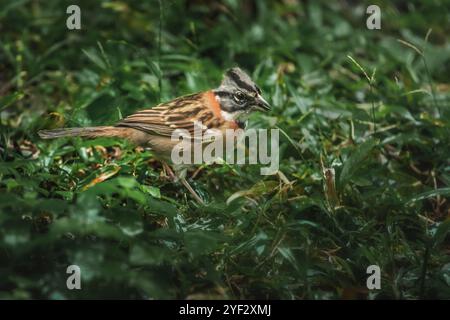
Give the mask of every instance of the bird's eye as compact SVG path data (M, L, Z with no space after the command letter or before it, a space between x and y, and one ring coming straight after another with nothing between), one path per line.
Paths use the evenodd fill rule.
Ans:
M239 91L235 93L234 96L235 101L241 104L244 102L245 102L245 96L243 92Z

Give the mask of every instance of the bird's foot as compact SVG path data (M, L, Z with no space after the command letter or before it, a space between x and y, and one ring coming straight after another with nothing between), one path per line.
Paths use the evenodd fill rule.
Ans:
M174 182L176 182L181 181L182 183L191 194L194 198L195 200L201 204L205 204L203 200L201 198L190 185L184 177L178 177L173 171L167 163L163 162L162 161L163 167L164 169L169 176L172 180Z

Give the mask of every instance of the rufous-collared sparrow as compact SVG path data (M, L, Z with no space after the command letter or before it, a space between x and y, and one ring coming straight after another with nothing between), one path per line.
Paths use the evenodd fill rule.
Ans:
M157 158L162 161L171 176L176 177L165 162L170 162L172 149L178 142L171 139L173 132L178 129L183 129L193 133L197 123L202 123L202 130L215 129L225 134L225 130L242 128L242 124L239 120L240 116L255 110L269 111L271 106L262 98L260 89L246 73L239 68L235 67L226 72L222 82L218 88L177 98L148 109L141 110L123 119L113 126L103 126L79 128L66 128L50 130L42 130L38 132L39 136L44 139L48 139L77 136L90 138L103 137L118 137L127 139L137 145L151 148ZM202 200L182 176L182 182L192 194L197 201L202 202Z

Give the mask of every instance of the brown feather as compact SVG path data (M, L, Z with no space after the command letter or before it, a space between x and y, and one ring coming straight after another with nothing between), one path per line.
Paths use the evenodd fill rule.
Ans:
M218 119L214 113L213 108L207 94L211 94L209 91L205 93L199 93L181 97L176 99L159 105L153 108L142 110L125 118L116 125L118 127L131 127L152 134L170 137L176 129L181 129L188 130L191 135L194 134L195 126L195 122L201 122L203 126L202 133L207 129L219 128L227 122L220 118Z

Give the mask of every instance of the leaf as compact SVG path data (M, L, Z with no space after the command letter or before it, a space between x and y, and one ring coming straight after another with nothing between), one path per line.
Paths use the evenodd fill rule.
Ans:
M146 56L145 56L144 60L150 72L151 72L159 79L161 79L162 75L162 73L159 64L156 63L151 60Z
M97 184L102 182L117 174L120 171L121 167L119 166L115 166L111 169L113 170L110 170L101 174L86 185L82 188L82 191L84 191L96 185Z
M357 146L357 147L348 158L344 163L343 168L341 172L339 180L340 184L340 188L343 189L347 183L351 180L358 169L362 166L364 161L370 154L372 150L379 142L375 139L369 139L363 143Z
M348 55L347 56L352 62L352 63L356 65L358 69L362 72L368 81L370 83L371 83L371 79L368 75L365 70L352 56Z
M418 201L430 198L436 196L446 196L450 195L450 188L439 188L441 189L436 189L425 192L418 195L413 196L410 200L407 201L407 204Z
M103 70L106 70L106 65L102 58L98 56L98 55L94 50L90 50L88 51L84 49L82 49L82 51L92 62Z
M408 42L401 39L397 39L398 42L412 49L418 53L419 55L423 56L423 52L418 48L412 44Z
M148 197L148 205L150 210L155 213L161 214L167 217L174 217L178 214L176 207L173 205L167 202L155 199L155 198Z
M247 190L241 190L236 192L229 197L226 202L227 204L228 205L235 200L242 197L249 197L253 196L254 197L264 195L272 192L276 189L278 185L278 181L267 180L269 181L260 181L258 182L249 189Z
M303 159L301 150L299 149L298 144L294 141L292 139L284 130L277 126L276 128L287 138L290 143L295 149L299 155L301 159Z
M130 177L118 177L116 180L117 185L118 185L126 189L132 189L139 185L138 184L136 180L134 178Z
M22 92L16 92L14 93L1 98L0 101L0 110L1 110L16 102L17 101L21 100L26 95Z
M243 253L244 251L248 251L258 247L258 246L267 244L269 239L267 234L265 232L261 231L256 234L246 241L241 243L230 251L230 255L233 255Z
M336 191L335 184L335 172L334 168L323 168L322 171L323 171L324 187L324 193L328 202L328 203L332 209L340 205L339 200L339 198Z
M170 254L168 250L162 247L151 245L136 245L132 247L130 254L130 263L137 265L159 265L166 261L170 259Z
M194 255L197 255L209 253L215 250L220 242L224 238L219 234L214 232L199 230L195 230L191 231L188 231L184 234L185 244L188 251Z
M285 259L298 271L298 264L290 248L284 247L277 247L277 250L283 257Z
M33 205L35 208L39 208L40 210L45 211L52 212L58 214L62 214L64 211L68 209L68 205L65 201L58 199L42 199L37 202L37 203Z
M2 7L0 11L0 18L1 18L5 17L7 13L15 8L25 5L24 4L31 1L29 0L19 0L15 1L12 1L8 3L6 2L4 2L8 4Z
M435 233L432 241L434 246L437 246L443 242L444 242L447 236L450 232L450 219L448 219L443 222L439 224Z
M106 93L100 95L91 102L86 106L85 110L89 118L92 122L94 124L102 125L109 122L110 123L114 121L118 120L117 113L113 112L116 102L115 98L111 95Z
M160 199L161 197L160 189L158 187L143 185L141 185L141 188L143 192L147 193L156 198Z

